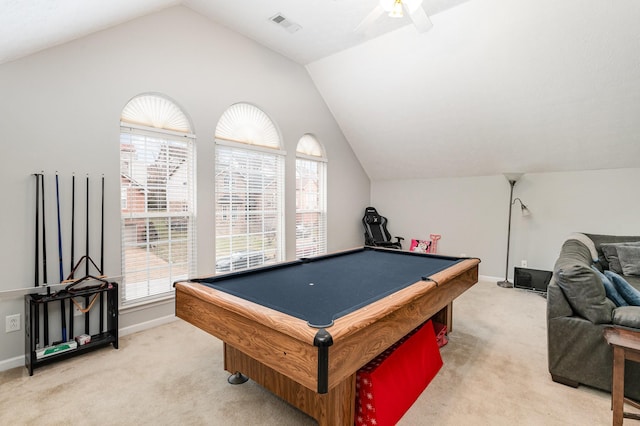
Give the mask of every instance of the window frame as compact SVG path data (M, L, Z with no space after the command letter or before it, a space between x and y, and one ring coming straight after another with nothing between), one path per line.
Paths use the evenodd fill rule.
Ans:
M215 253L216 273L237 271L247 269L241 266L253 267L282 261L285 257L285 232L284 213L285 199L284 195L286 151L216 139L215 181L214 195L215 199L215 228L216 248ZM218 182L224 172L218 168L219 161L222 156L221 150L233 150L234 156L239 153L245 153L249 156L264 155L272 158L276 164L273 171L275 180L275 188L270 194L275 197L275 210L263 209L251 210L246 201L247 208L235 210L230 206L228 207L218 204L218 197L222 196L219 190L221 186L227 185ZM253 213L267 215L272 214L275 219L275 232L265 229L262 221L263 231L258 231L239 233L233 233L234 227ZM271 234L275 234L274 239L275 246L266 250L264 246L260 250L247 240L261 234L266 241ZM233 201L237 194L243 195L243 191L235 191L230 190L224 195ZM223 229L219 223L220 218L227 222L224 231L231 230L223 235ZM257 226L258 222L248 221L246 227ZM232 240L240 241L246 239L245 244L235 245ZM233 169L231 173L243 173L244 169ZM222 247L227 246L225 239L229 240L229 251ZM261 257L257 252L263 252ZM244 200L249 200L248 195Z
M306 134L299 141L298 150L301 142L304 138L312 138L320 155L311 155L297 151L296 158L296 258L306 257L324 254L327 252L328 239L327 234L327 161L324 148L314 135ZM304 203L299 198L303 193L300 187L299 176L300 162L312 162L317 163L317 188L318 206L314 209L304 209L300 207ZM307 214L315 214L319 216L318 227L313 226L308 230L308 226L303 228L303 224L300 216ZM302 242L312 237L310 241Z

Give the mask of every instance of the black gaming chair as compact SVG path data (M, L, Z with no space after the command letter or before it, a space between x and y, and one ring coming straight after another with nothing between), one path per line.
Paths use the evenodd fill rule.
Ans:
M367 207L362 220L364 227L365 245L401 249L401 241L405 239L401 237L395 237L397 241L396 242L392 241L392 238L386 227L387 223L387 218L380 215L374 207Z

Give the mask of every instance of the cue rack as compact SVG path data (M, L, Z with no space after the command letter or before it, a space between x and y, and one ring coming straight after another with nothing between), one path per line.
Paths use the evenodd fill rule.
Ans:
M55 193L57 212L57 260L56 264L59 280L54 281L58 290L54 292L48 279L47 250L47 221L45 195L53 184L46 184L45 173L34 173L36 183L34 287L41 287L42 292L25 295L25 365L31 376L35 368L81 354L108 345L118 348L118 284L107 280L103 274L104 256L104 175L101 180L100 266L96 264L90 256L90 176L86 175L85 222L85 253L75 262L76 194L76 175L71 176L70 272L65 280L60 188L60 176L55 173ZM77 277L80 269L84 269L84 276ZM58 328L56 319L60 320Z

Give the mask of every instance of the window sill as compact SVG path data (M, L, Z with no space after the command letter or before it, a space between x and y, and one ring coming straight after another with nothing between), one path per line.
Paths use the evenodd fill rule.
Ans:
M120 308L120 313L127 313L134 312L147 309L153 307L167 304L174 303L175 297L175 293L171 292L155 297L147 298L143 300L134 301L130 302L123 302Z

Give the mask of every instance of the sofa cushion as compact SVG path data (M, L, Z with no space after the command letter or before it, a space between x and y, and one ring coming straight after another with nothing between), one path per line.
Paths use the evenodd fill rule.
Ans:
M640 241L640 236L621 236L611 235L595 234L583 233L592 240L595 246L598 253L599 261L600 266L604 269L610 269L607 261L602 249L601 245L609 243L634 242Z
M606 277L610 280L615 287L619 294L624 298L626 302L630 305L640 306L640 291L635 288L629 283L621 276L611 271L605 271L604 273Z
M558 286L561 288L573 310L579 315L595 324L610 323L615 305L611 300L606 297L604 286L594 270L589 266L583 263L569 262L560 262L560 258L556 265L554 272Z
M625 280L634 287L639 290L640 290L640 276L624 276Z
M613 301L616 306L628 306L628 304L624 298L617 290L613 283L610 281L608 277L598 270L595 265L592 265L592 269L596 272L596 274L600 279L603 284L607 298Z
M640 306L623 306L616 308L613 312L612 324L616 325L640 329Z
M618 256L623 274L626 275L640 275L640 245L623 245L616 248L618 253Z
M601 248L608 264L608 269L618 274L622 273L622 269L619 260L617 251L616 244L610 243L612 244L602 244Z

